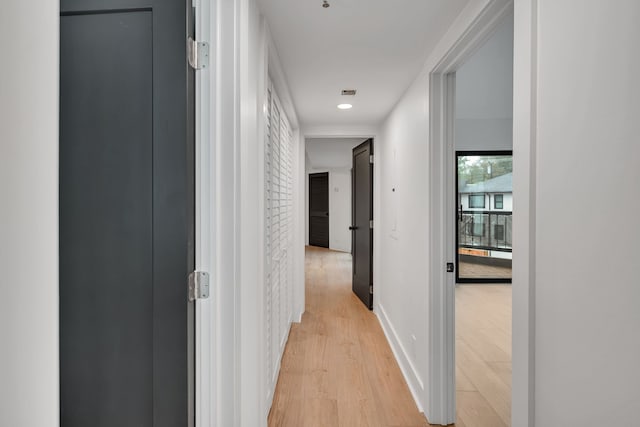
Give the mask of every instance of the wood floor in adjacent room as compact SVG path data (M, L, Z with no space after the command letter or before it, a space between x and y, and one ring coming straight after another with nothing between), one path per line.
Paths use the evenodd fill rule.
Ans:
M351 291L351 256L348 254L310 247L306 253L306 311L300 324L293 324L283 358L278 382L269 418L269 427L423 427L429 425L417 408L377 319L357 298ZM486 424L495 421L496 410L490 411L483 400L483 392L503 391L494 382L493 374L481 373L483 368L475 349L475 341L469 344L457 335L458 346L465 345L462 351L463 360L471 360L470 368L462 368L466 378L458 392L459 427L499 427L505 424ZM469 304L478 293L467 292L462 304ZM506 379L506 365L496 364L495 369ZM493 347L489 346L485 351L490 352Z
M511 285L499 285L476 284L472 285L457 285L456 290L456 369L457 427L510 427L511 409L511 308L512 300Z

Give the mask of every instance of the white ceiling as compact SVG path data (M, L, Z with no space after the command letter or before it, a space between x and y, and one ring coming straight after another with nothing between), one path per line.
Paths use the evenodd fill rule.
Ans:
M378 124L385 117L420 71L428 55L469 0L329 0L331 8L322 8L322 0L257 0L267 20L277 48L299 118L303 125L335 125L346 124L363 125ZM356 97L341 97L341 89L358 89ZM341 111L335 107L345 101L354 105L354 109Z
M309 169L351 168L352 164L352 149L366 140L366 138L306 138L306 145L307 162L306 166Z

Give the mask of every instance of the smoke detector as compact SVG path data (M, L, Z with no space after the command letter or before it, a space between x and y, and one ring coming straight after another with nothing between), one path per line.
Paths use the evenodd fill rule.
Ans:
M323 0L323 2L322 7L325 8L329 8L330 6L330 5L327 0Z
M343 89L341 93L342 96L355 96L356 94L356 90L354 89Z

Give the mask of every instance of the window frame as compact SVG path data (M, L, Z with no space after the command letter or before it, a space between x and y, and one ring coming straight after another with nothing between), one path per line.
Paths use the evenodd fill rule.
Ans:
M504 194L495 194L494 197L494 209L498 210L504 210ZM500 199L500 205L498 208L498 196Z
M472 208L468 205L465 207L472 213L480 214L485 213L489 214L492 210L491 195L496 193L489 192L473 193L460 193L459 166L458 160L462 156L509 156L513 157L513 151L509 150L455 150L455 162L453 165L454 170L458 172L455 175L455 180L456 196L453 200L457 221L461 218L461 213L465 208L464 204L465 196L475 194L484 194L485 198L485 209L479 208ZM464 232L458 225L455 229L456 240L455 245L457 268L455 268L455 283L459 284L470 283L512 283L512 278L468 277L460 277L460 270L461 257L460 250L461 246L460 241L460 233ZM491 224L485 223L483 232L487 233L493 231ZM505 228L505 242L508 234L506 226ZM511 250L495 249L500 251L511 252ZM466 231L474 231L467 228ZM504 197L503 199L503 209L504 209ZM486 196L490 196L488 201ZM506 194L503 192L498 194ZM506 212L503 210L498 212Z

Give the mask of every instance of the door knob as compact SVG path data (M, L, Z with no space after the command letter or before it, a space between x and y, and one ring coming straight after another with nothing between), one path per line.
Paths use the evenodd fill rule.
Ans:
M356 226L349 226L349 230L356 230L359 228Z

